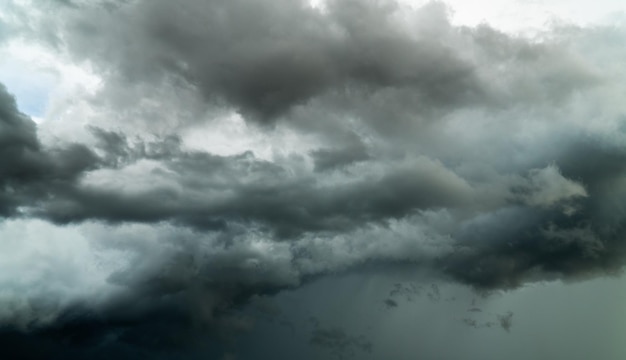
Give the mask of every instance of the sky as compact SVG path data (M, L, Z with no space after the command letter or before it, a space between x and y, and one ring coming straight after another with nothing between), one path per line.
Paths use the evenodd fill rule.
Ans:
M0 0L0 357L32 359L481 359L625 359L626 243L626 66L626 5L621 1L508 0L504 1L294 0Z

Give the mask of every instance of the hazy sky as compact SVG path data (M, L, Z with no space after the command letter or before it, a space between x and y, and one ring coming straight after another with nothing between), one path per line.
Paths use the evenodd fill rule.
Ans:
M621 275L626 259L626 46L626 6L620 1L472 1L422 2L374 0L301 1L297 0L0 0L0 357L39 359L506 359L622 359L626 357L626 279Z

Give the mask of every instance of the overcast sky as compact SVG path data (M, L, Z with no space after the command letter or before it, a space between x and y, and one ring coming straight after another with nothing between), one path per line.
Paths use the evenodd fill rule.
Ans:
M621 275L626 259L626 39L626 4L619 0L586 1L534 0L421 2L385 0L179 0L0 0L0 357L38 359L482 359L625 359L626 278Z

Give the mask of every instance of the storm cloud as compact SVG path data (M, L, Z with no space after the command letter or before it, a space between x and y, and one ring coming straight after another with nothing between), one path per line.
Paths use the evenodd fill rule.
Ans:
M35 123L25 115L19 112L14 98L9 94L4 86L0 84L0 151L3 161L0 167L0 182L2 191L0 193L0 214L6 217L18 215L19 208L47 198L52 190L60 192L71 190L75 181L82 172L97 167L98 159L86 146L78 144L67 144L61 147L44 149L38 139Z
M191 358L228 353L228 339L254 325L240 310L251 298L296 288L317 278L343 272L415 267L482 291L514 289L528 283L555 279L574 280L620 273L626 261L626 191L625 110L619 98L625 87L618 64L623 28L581 28L559 24L533 38L502 33L484 24L476 27L453 25L448 6L435 1L418 8L382 1L327 1L315 6L303 1L134 0L130 1L57 1L28 6L10 2L17 18L30 13L30 24L11 24L11 32L90 69L99 80L98 88L59 105L78 110L52 113L56 117L39 125L18 109L16 101L3 85L0 89L0 214L4 230L30 223L81 232L81 255L107 259L96 287L70 276L85 264L61 272L33 251L52 279L48 286L0 277L8 290L0 298L0 306L11 309L0 313L0 347L15 346L27 356L40 357L47 351L82 358L90 356L133 358L150 353L158 342L165 355L184 349ZM371 349L372 343L334 328L317 329L310 342L338 354ZM510 329L512 314L497 318L504 330ZM68 284L92 290L77 293L63 290ZM29 355L31 344L40 344L41 353ZM21 264L11 262L6 271L21 271ZM54 127L72 116L67 129ZM70 140L59 136L73 132L80 134ZM385 305L396 308L398 301L388 298ZM217 145L236 151L220 153ZM23 291L39 285L42 291Z

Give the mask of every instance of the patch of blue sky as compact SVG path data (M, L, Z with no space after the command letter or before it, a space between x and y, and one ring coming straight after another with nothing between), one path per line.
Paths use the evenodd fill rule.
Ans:
M56 77L53 73L45 71L28 69L13 63L0 63L0 80L15 97L20 111L34 118L41 118L45 115L50 96L56 85L57 81Z

